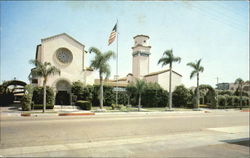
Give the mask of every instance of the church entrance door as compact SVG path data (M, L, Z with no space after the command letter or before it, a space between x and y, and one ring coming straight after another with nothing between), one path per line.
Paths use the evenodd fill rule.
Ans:
M69 105L71 104L70 99L71 86L69 82L65 80L59 80L56 84L57 94L56 92L55 104L58 105Z
M56 105L70 105L70 96L68 92L66 91L58 91L56 95Z

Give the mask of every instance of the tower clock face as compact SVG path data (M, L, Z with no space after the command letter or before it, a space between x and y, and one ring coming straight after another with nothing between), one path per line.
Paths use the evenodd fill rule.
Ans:
M60 49L58 50L56 55L58 60L62 63L64 64L68 64L71 63L73 57L71 52L69 50L65 49Z

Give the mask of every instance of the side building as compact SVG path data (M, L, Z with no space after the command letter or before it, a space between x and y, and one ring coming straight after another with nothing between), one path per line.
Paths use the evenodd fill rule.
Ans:
M145 35L138 35L133 38L134 40L134 45L132 48L132 73L129 73L126 77L120 78L118 80L118 87L125 87L131 82L137 81L135 80L138 79L142 79L146 81L147 82L158 83L163 89L168 90L169 90L169 76L170 74L169 69L162 70L155 72L151 72L149 71L150 67L150 59L151 51L150 53L151 46L148 45L149 36ZM171 88L173 92L176 86L181 85L181 81L182 75L176 72L177 71L172 71L172 86ZM107 86L108 85L116 86L116 80L110 80L106 81ZM100 83L98 81L100 80L95 80L96 84Z

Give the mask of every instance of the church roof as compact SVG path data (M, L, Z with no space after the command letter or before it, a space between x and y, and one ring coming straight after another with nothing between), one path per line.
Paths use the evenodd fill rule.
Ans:
M84 45L72 37L65 33L62 33L57 35L51 36L40 40L43 41L41 42L45 41L56 38L62 36L66 36L80 45L84 47L86 47Z
M144 35L140 34L142 35L137 35L133 37L134 39L139 36L141 36L145 37L149 39L150 37L146 35Z
M144 76L145 77L153 76L161 74L169 71L169 69L167 69L165 70L159 71L150 73ZM172 72L182 77L182 75L172 70Z
M124 83L118 82L118 83L113 80L104 80L103 84L107 86L111 86L115 87L116 86L121 87L125 87L129 84L128 83ZM100 84L100 80L99 79L95 79L94 82L95 85L99 85Z

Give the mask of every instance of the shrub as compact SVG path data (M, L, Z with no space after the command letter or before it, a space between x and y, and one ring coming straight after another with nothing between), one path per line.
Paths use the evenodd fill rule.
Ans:
M221 108L224 107L225 109L226 103L226 97L222 95L218 95L218 104Z
M113 102L114 104L115 102L115 92L113 91L113 87L104 85L103 88L103 95L104 106L111 106ZM94 85L93 90L92 102L93 106L98 106L100 105L99 101L99 97L100 93L99 92L100 86L98 85Z
M78 81L77 82L73 82L72 85L71 91L77 98L77 100L81 100L82 99L83 87L84 86L82 82Z
M22 99L21 102L23 112L24 111L30 111L31 110L31 106L32 98L29 94L25 94Z
M126 92L118 92L118 104L127 105L128 101L128 94L127 96Z
M84 85L82 82L78 81L77 82L73 82L71 91L73 94L74 95L75 95L77 99L75 100L86 100L91 101L93 98L93 86L89 85L85 86Z
M232 96L233 95L233 91L229 90L218 90L218 95L227 95Z
M33 93L32 102L33 100L34 104L43 104L43 87L35 87ZM54 93L52 88L48 87L46 87L46 104L50 105L54 105Z
M227 104L228 107L233 107L234 105L234 96L226 96Z
M249 106L249 97L247 97L243 96L242 99L242 106Z
M24 87L25 93L21 101L22 109L24 111L30 111L31 109L33 90L33 86L31 85L27 85Z
M89 101L79 100L76 102L76 106L79 106L81 109L86 110L91 110L92 106L90 102Z
M234 96L234 105L232 106L237 107L241 106L240 105L240 97L238 96Z
M112 104L111 106L112 110L120 110L125 108L126 110L126 106L122 105L123 104L119 104L115 105L117 104Z
M34 109L43 109L43 104L32 104L31 108ZM54 107L54 105L52 104L46 104L46 109L53 109Z
M181 86L177 86L173 93L173 105L177 107L186 106L188 105L188 102L191 96L191 95L188 89L184 87L186 86L183 85L179 85Z
M146 85L143 93L142 94L142 103L143 107L165 107L167 105L168 95L167 91L165 91L161 88L159 84L155 83L146 83ZM137 105L137 102L136 103Z

